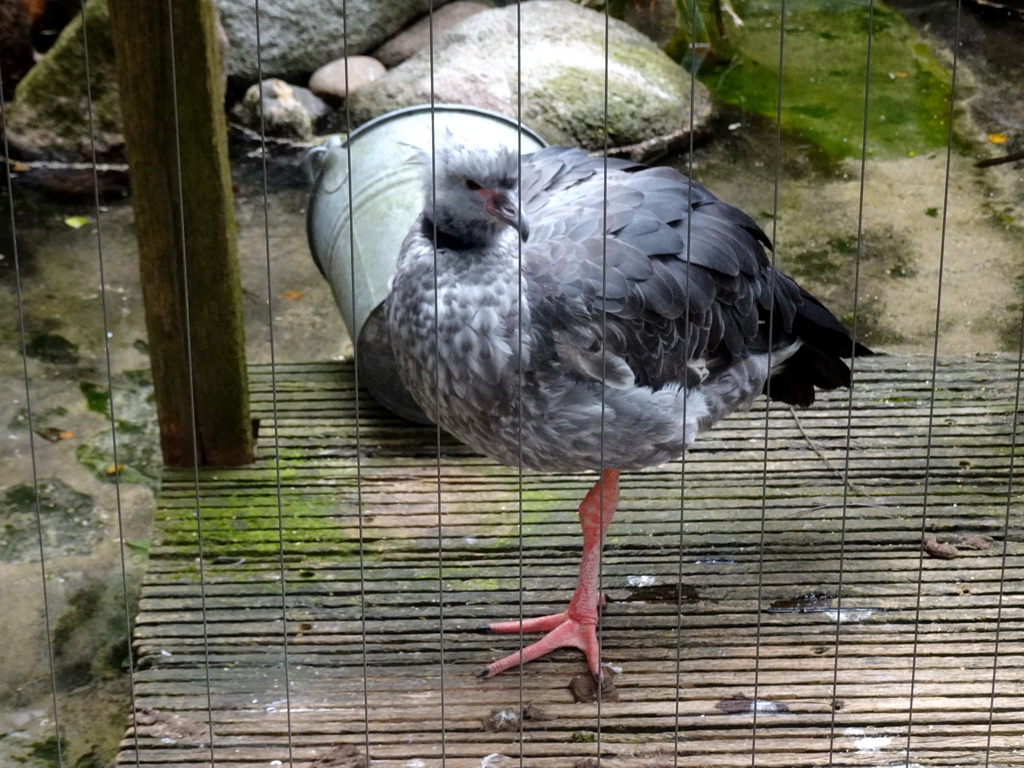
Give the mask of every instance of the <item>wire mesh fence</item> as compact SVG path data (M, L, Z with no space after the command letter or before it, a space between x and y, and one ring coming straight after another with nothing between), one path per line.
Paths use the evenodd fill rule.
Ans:
M5 544L13 596L8 645L23 665L24 637L43 638L28 662L38 671L23 691L8 684L10 756L83 766L90 755L66 734L96 729L95 700L113 698L121 739L117 764L184 766L328 766L1023 765L1021 513L1017 480L1023 314L999 303L1019 289L989 261L995 242L1019 257L1011 160L982 177L957 130L977 98L961 62L962 39L978 17L957 2L941 6L949 43L940 146L917 158L926 169L900 184L914 157L880 159L878 111L895 109L879 91L879 68L892 65L875 45L894 11L871 1L851 4L864 12L858 129L843 160L824 161L819 144L787 123L795 90L785 74L801 54L788 47L796 5L785 2L755 12L777 17L769 117L726 105L710 139L696 129L698 78L689 79L689 124L665 139L657 164L673 166L751 213L778 247L766 257L803 279L834 283L823 297L861 339L890 354L853 359L853 386L824 394L807 410L761 401L702 434L685 459L623 474L620 510L600 559L602 689L576 649L564 649L485 681L479 669L531 642L530 635L480 633L490 622L559 610L572 590L580 545L577 506L595 477L571 472L536 473L483 458L436 428L402 420L368 394L358 343L340 352L338 312L305 250L305 190L274 189L281 165L265 124L244 135L249 156L238 158L241 259L249 342L248 395L256 436L256 462L244 467L165 467L152 479L155 416L144 374L146 351L126 317L140 314L129 207L103 200L101 152L91 144L86 201L40 214L18 175L41 164L8 159L5 181L10 237L3 243L12 326L8 469ZM727 50L715 14L738 14L726 3L674 5L692 30L683 61L703 76ZM608 124L615 62L604 56L598 156L651 150L620 146ZM43 318L84 300L81 353L62 346ZM73 422L104 436L92 442L66 428L69 385L89 400L92 414ZM94 615L104 615L127 645L74 644ZM841 217L853 227L847 239L792 226L802 209L807 217ZM990 308L989 341L964 336L970 301ZM271 3L253 3L251 18L257 52L264 48ZM520 60L510 118L530 124ZM964 186L987 189L1003 208L970 208ZM91 259L73 268L39 244L49 240ZM436 92L434 13L427 13L430 92ZM337 29L346 51L354 12L337 0ZM104 654L117 656L103 662L110 688L81 688ZM891 227L913 195L918 216L903 233ZM31 709L36 742L21 736L16 714ZM342 189L346 217L358 215L355 183ZM343 132L357 125L347 101L334 114ZM607 31L619 9L610 3L592 12ZM524 4L505 8L522 38ZM46 360L33 351L41 338L55 344ZM898 280L917 269L928 276L908 286ZM839 44L822 32L820 58ZM754 148L739 169L727 156ZM909 74L886 68L880 77L898 82ZM347 250L359 251L349 218ZM106 565L92 567L101 540ZM882 287L879 269L897 282Z

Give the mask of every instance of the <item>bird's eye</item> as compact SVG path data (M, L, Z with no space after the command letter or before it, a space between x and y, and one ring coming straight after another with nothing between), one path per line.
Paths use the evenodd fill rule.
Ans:
M477 191L481 189L481 185L471 179L467 178L465 181L466 188L472 191Z

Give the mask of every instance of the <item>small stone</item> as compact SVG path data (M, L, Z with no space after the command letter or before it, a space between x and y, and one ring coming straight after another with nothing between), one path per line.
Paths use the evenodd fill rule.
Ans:
M614 681L616 673L609 665L601 665L601 681L596 680L593 675L588 672L577 674L571 679L568 687L573 697L575 703L595 703L599 700L613 702L618 700L617 690Z
M253 130L260 130L262 113L262 128L271 136L304 140L312 138L314 123L328 111L325 103L318 97L307 89L289 84L277 78L263 80L262 91L259 83L248 88L244 97L232 110L232 117Z
M926 553L939 559L953 559L959 556L959 552L956 546L947 542L940 542L933 534L926 534L922 543L922 547Z
M371 54L388 68L392 68L409 58L427 44L432 31L435 36L475 14L488 9L488 4L466 0L456 0L434 10L432 21L429 15L424 17L383 44Z
M332 103L338 103L345 99L350 91L355 91L384 75L386 71L385 66L379 61L368 56L351 56L334 60L316 70L309 80L309 89L318 96Z
M977 534L970 534L954 538L952 543L960 548L975 550L990 550L994 541L989 537Z

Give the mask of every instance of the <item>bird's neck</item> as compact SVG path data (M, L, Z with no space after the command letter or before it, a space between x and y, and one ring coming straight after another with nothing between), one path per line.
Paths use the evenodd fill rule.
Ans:
M486 248L494 243L500 236L502 228L495 222L486 222L476 226L459 225L456 221L447 220L443 215L438 215L436 221L425 211L420 222L422 234L437 248L455 251L465 251Z

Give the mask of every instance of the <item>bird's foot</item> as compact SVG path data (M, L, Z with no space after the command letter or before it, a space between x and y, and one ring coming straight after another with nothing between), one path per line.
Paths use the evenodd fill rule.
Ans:
M557 648L564 647L574 647L584 651L589 669L596 678L600 678L600 649L596 632L596 609L592 617L574 618L569 611L520 621L497 622L488 627L489 632L510 633L547 632L543 638L517 652L491 663L478 674L483 678L489 678L509 669L536 659Z

